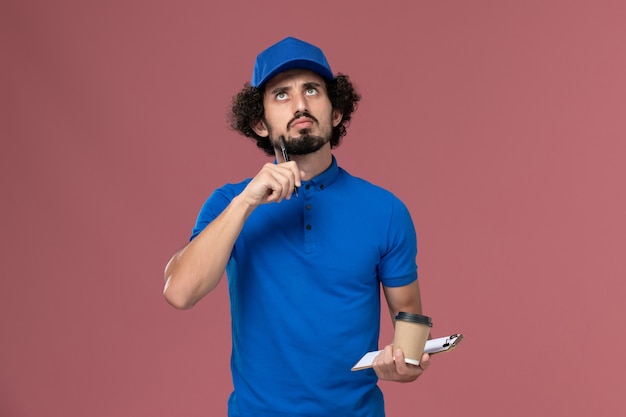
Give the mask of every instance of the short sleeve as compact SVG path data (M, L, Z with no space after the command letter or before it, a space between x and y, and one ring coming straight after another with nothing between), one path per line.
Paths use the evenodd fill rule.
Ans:
M207 225L220 215L225 208L229 205L232 200L245 186L249 180L236 184L227 184L215 190L205 202L201 208L191 235L190 240L192 240L205 229Z
M386 251L381 258L378 271L379 277L383 285L389 287L397 287L407 285L417 279L417 266L416 262L417 250L417 238L413 221L409 212L405 205L398 199L395 196L392 200L392 210L390 216L389 227L387 237Z

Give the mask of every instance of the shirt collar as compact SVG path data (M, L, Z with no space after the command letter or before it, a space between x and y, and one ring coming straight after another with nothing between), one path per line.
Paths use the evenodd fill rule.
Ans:
M302 185L310 184L312 187L322 189L327 187L331 185L338 178L339 172L339 168L336 159L333 154L331 165L324 171L315 177L308 181L302 181Z

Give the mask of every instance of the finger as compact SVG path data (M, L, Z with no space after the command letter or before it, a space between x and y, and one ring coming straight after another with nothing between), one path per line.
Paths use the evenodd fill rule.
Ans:
M296 181L292 170L287 168L283 166L276 169L272 171L272 175L277 183L280 184L280 189L276 188L279 193L280 199L281 201L283 198L290 199L295 187Z
M257 199L258 203L265 204L265 203L280 202L285 197L284 192L284 187L272 174L266 174L262 176L255 178L254 182L249 183L250 193L253 199Z
M302 178L307 174L303 171L300 171L299 169L298 174L299 174L296 179L296 186L300 187L302 185L301 182Z
M373 368L378 378L385 380L392 378L395 372L395 365L393 359L393 354L391 346L386 346L377 357L373 360Z
M375 366L382 371L387 371L391 369L395 368L395 366L391 346L386 346L376 358L375 357L374 364Z
M304 172L299 170L296 162L294 161L289 161L289 162L278 164L279 167L284 168L282 167L289 169L293 175L294 186L296 187L300 187L301 186L301 182L302 176L303 178L305 174Z
M419 365L423 370L426 370L430 365L430 356L428 353L424 353L421 358Z
M395 371L401 374L405 374L408 370L408 366L405 360L405 358L402 350L398 348L399 349L395 349L394 355L395 361Z
M256 179L265 188L265 202L279 202L291 195L292 183L291 170L273 164L266 164L263 170L259 174Z

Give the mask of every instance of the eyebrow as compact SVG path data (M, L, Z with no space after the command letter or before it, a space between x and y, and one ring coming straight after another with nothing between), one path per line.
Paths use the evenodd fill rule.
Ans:
M302 85L306 88L318 88L318 90L321 86L321 84L317 82L307 82Z
M288 91L293 87L289 86L279 86L270 91L272 95ZM313 88L319 89L322 86L321 83L310 81L312 82L306 82L301 85L306 89Z

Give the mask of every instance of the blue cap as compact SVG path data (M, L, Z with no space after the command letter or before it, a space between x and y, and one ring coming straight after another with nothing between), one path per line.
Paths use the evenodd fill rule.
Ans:
M311 44L292 37L288 37L264 50L257 56L251 82L251 87L259 87L276 75L282 72L292 69L305 69L310 70L329 80L334 78L332 71L321 49Z

